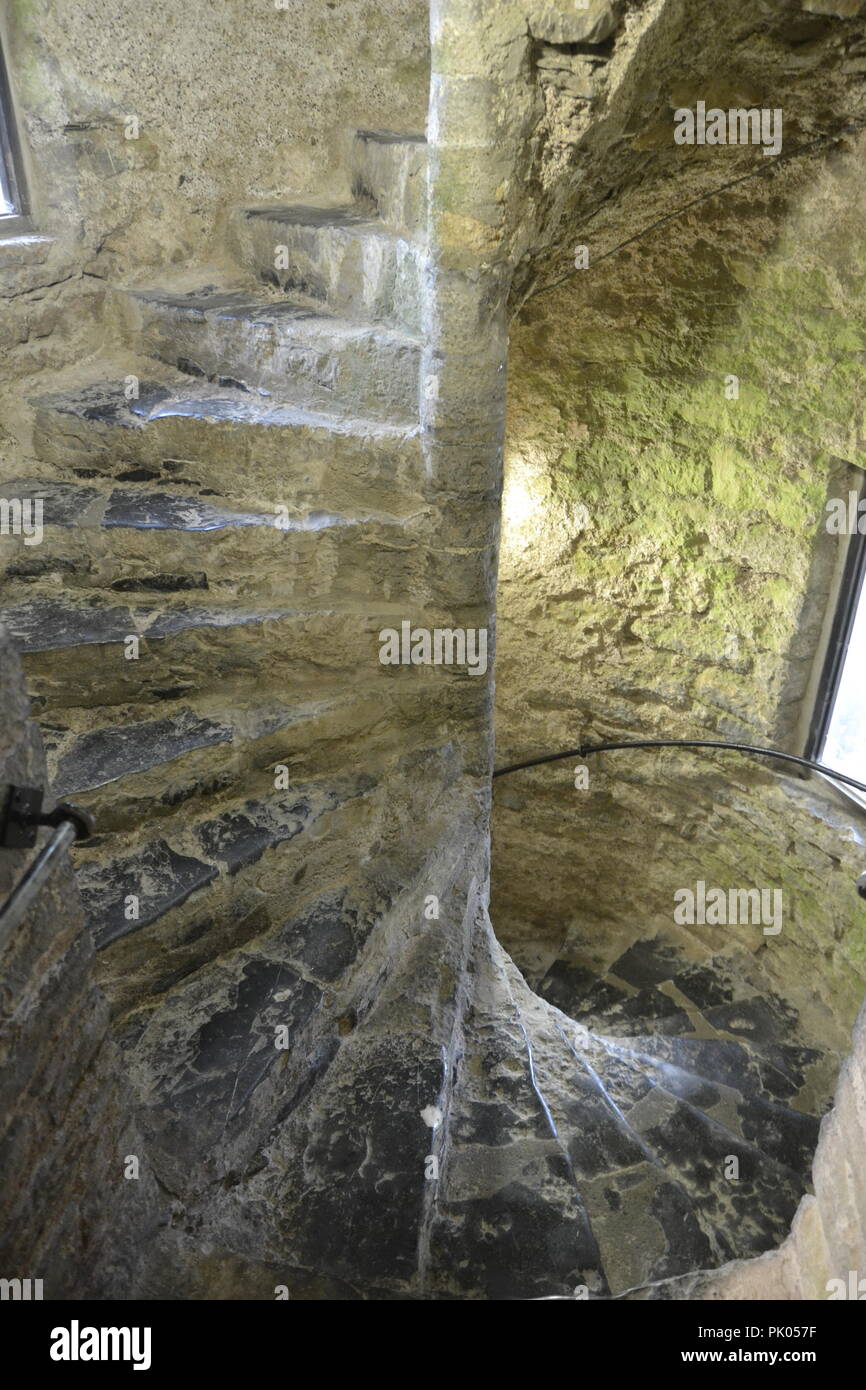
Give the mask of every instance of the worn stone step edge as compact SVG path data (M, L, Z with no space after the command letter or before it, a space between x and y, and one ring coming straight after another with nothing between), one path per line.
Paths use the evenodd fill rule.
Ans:
M368 416L390 422L415 423L419 413L420 339L377 324L361 324L316 313L290 302L253 302L247 297L171 295L136 290L129 298L137 307L130 313L127 331L131 340L154 358L187 375L208 380L228 380L237 387L316 412Z
M241 265L254 271L260 281L287 295L297 296L310 306L325 306L328 312L416 334L421 328L425 257L424 248L406 236L386 226L357 205L322 207L303 203L239 208L229 223L230 248Z
M365 516L349 517L324 511L311 511L296 517L275 512L231 509L200 497L179 495L153 485L148 488L131 484L119 485L111 479L107 486L25 477L9 479L0 484L3 499L21 501L23 519L28 525L56 529L89 528L209 532L231 528L265 527L282 531L316 531L374 523L399 526L399 518L372 513ZM37 512L34 503L43 503Z
M85 426L89 423L139 431L161 419L190 418L211 426L243 424L270 429L301 429L399 444L418 435L421 427L371 419L353 413L323 412L288 403L280 403L236 385L222 385L183 374L164 364L160 377L155 376L153 359L145 359L150 374L139 377L131 367L141 365L132 358L130 375L136 378L134 388L139 395L127 398L128 382L116 378L117 363L107 364L105 372L91 381L31 398L31 405L41 414L43 429L53 414L75 418Z
M271 704L245 710L242 720L231 708L221 717L195 709L194 703L186 703L157 719L143 720L134 718L93 726L92 718L83 730L42 723L42 735L49 767L51 792L57 798L76 796L121 782L130 777L172 764L188 753L222 744L238 747L249 746L335 708L335 701L317 701L283 709Z
M131 634L149 641L164 639L195 628L225 629L269 622L301 621L330 617L336 620L353 616L356 610L330 603L303 609L284 607L223 607L200 605L149 606L111 605L83 602L77 604L69 600L43 597L0 608L0 619L8 628L19 650L24 654L87 646L124 643ZM379 604L373 618L383 626L397 626L405 615L403 606ZM45 630L49 625L54 629L50 637Z
M367 794L376 785L375 779L363 773L351 778L336 779L328 788L317 784L302 784L265 798L240 797L221 806L219 813L161 828L157 834L134 845L107 840L94 848L111 854L77 855L76 874L91 928L96 930L98 950L154 922L220 877L232 877L257 862L268 851L304 833L325 814L347 801ZM139 898L136 916L127 917L129 895ZM142 912L141 898L148 902Z

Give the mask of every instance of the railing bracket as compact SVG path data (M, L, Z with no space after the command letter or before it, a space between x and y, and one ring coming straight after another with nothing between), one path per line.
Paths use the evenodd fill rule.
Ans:
M94 828L94 822L90 813L68 802L61 802L50 812L42 812L43 789L23 786L10 786L0 825L0 848L9 849L31 848L35 845L38 829L45 826L57 827L66 820L75 826L75 840L88 839Z

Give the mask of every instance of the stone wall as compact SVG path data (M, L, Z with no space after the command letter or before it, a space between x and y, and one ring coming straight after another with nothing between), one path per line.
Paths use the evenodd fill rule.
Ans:
M429 73L427 8L417 0L398 0L383 7L377 0L335 0L331 3L215 0L204 15L166 0L149 0L129 11L111 2L54 6L46 0L13 0L6 23L6 47L31 166L37 228L74 243L90 274L135 273L150 265L203 260L229 207L245 202L279 201L289 193L346 195L347 148L356 128L424 131Z
M116 305L106 302L106 289L213 264L213 279L225 273L226 224L232 209L246 202L278 202L312 193L333 201L349 196L347 154L356 129L425 130L429 73L427 5L420 0L337 0L276 6L273 0L216 0L206 11L155 0L127 9L112 3L54 5L48 0L14 0L0 32L10 69L28 169L35 239L0 244L0 285L7 347L0 373L3 403L0 448L0 476L14 477L31 454L29 397L55 374L99 351L116 330Z
M770 744L798 752L838 544L823 528L827 496L846 496L864 460L858 402L863 388L863 266L853 229L861 214L856 151L713 202L527 304L511 335L509 428L499 606L497 761L501 764L603 738L703 736ZM674 892L697 882L780 887L789 906L784 930L760 952L774 987L793 1000L832 1047L842 1047L863 994L866 919L853 885L863 861L863 815L818 784L790 781L730 755L645 752L589 760L589 790L575 790L571 763L519 774L497 783L493 914L498 934L536 981L558 954L583 968L601 970L641 934L671 934Z
M4 1279L41 1279L45 1298L97 1297L120 1300L129 1294L141 1254L158 1221L159 1206L138 1135L129 1117L128 1092L116 1050L107 1037L109 1007L94 982L94 945L86 927L68 855L63 854L22 923L0 941L0 1056L2 1076L0 1155L4 1177L0 1207L0 1267ZM45 787L45 760L38 732L31 719L20 665L6 633L0 631L0 797L4 806L10 785ZM0 899L4 900L51 833L41 830L37 850L0 850Z

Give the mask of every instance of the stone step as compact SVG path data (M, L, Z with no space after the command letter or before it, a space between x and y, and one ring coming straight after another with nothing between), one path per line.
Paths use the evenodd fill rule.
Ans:
M129 719L119 724L77 730L69 727L43 726L43 735L52 792L56 798L79 798L82 794L156 767L161 768L191 752L214 749L218 745L235 745L237 732L230 721L203 717L186 704L159 718L146 720Z
M744 1039L736 1040L726 1037L695 1037L648 1034L607 1040L622 1049L641 1052L646 1067L650 1058L700 1077L712 1077L718 1083L751 1095L769 1104L793 1109L796 1104L803 1105L809 1092L810 1069L824 1060L824 1055L813 1049L783 1043L762 1047L752 1046Z
M28 514L33 515L32 502L38 499L41 524L46 528L71 529L127 529L153 531L213 532L230 528L275 527L274 512L240 511L202 496L192 496L159 487L159 480L150 485L128 482L107 487L99 481L92 483L56 481L50 478L19 477L4 480L1 485L5 497L29 502ZM299 518L298 529L318 529L336 519L319 512L314 518Z
M297 612L287 608L229 607L213 604L133 605L41 596L0 608L0 620L6 624L22 657L35 710L40 719L53 710L147 703L204 694L218 683L277 691L288 681L299 698L326 681L357 678L357 672L378 663L377 618L371 624L358 614L329 610ZM99 662L100 680L94 683L94 663Z
M99 835L75 848L75 860L85 880L93 917L111 929L111 948L101 953L100 979L117 1012L136 1007L211 963L219 974L231 953L251 940L286 930L286 947L297 948L304 967L332 979L346 967L346 928L328 912L310 923L306 948L295 941L311 901L348 898L359 878L369 877L367 932L379 919L391 896L403 891L406 862L413 878L423 873L423 852L409 822L401 833L408 841L399 872L391 864L394 841L379 845L383 827L394 815L387 767L413 755L420 734L430 731L430 708L423 726L419 710L405 712L404 726L394 734L402 712L383 711L381 701L368 700L359 711L354 691L349 705L289 729L290 786L269 766L249 769L205 800L178 802L168 817L143 804L141 821L115 834ZM117 899L132 893L144 899L136 919L119 910ZM311 739L292 741L295 732L315 726ZM426 738L418 752L425 758L432 751ZM351 933L357 944L364 933Z
M280 405L258 395L165 372L166 380L153 379L153 364L144 363L138 377L134 358L129 367L137 382L138 398L126 399L127 382L108 374L35 399L34 442L35 455L57 479L141 483L217 499L220 505L259 512L284 505L294 512L326 510L333 513L410 512L421 502L424 470L418 429Z
M220 291L208 286L196 291L179 293L162 290L134 290L127 295L127 327L137 348L189 375L221 384L228 382L265 395L276 403L290 403L313 411L338 413L411 426L417 421L421 342L407 333L355 322L315 311L288 300L251 295L241 290Z
M601 1269L614 1296L631 1287L763 1252L781 1242L808 1182L818 1119L769 1102L752 1090L754 1075L747 1066L741 1077L719 1077L735 1058L730 1049L693 1054L707 1069L686 1071L671 1060L673 1040L601 1038L535 997L510 965L512 992L532 1046L535 1083L566 1153L599 1247ZM730 1159L737 1159L737 1175L731 1172ZM662 1046L664 1060L650 1050Z
M5 623L22 658L36 717L43 721L65 710L136 706L191 699L219 690L258 692L264 697L304 701L368 684L380 690L380 699L450 701L452 718L462 705L475 709L484 684L459 666L384 666L379 662L382 628L398 629L405 618L404 604L371 604L369 598L305 609L208 603L176 602L160 606L40 596L0 607L0 622ZM450 626L477 626L477 613L452 614ZM428 612L427 622L444 622Z
M362 205L327 207L299 205L244 208L235 215L230 232L232 249L243 267L253 270L259 279L285 293L301 295L353 320L385 323L410 332L420 332L424 251L371 218Z
M125 844L123 837L109 837L76 851L76 874L88 920L99 950L150 925L223 876L232 878L257 864L266 852L305 833L325 813L340 804L341 799L361 795L373 785L372 779L362 778L342 788L300 788L225 804L218 814L191 822L187 817L154 836ZM128 900L131 894L139 901L131 908Z
M625 1042L592 1035L599 1081L609 1088L612 1099L626 1113L644 1100L655 1089L660 1089L669 1098L703 1115L718 1128L807 1184L820 1122L819 1117L766 1098L758 1089L760 1078L746 1068L742 1075L721 1080L714 1071L700 1074L653 1055L648 1049L649 1040L636 1037ZM713 1050L703 1056L712 1063Z
M65 718L42 721L51 793L55 799L70 798L86 806L94 814L99 834L134 828L144 820L170 816L178 805L227 794L225 790L264 770L270 780L275 765L297 750L300 740L298 725L313 722L330 729L328 717L339 701L313 701L292 707L272 700L255 699L255 692L232 692L232 708L224 709L225 697L171 703L156 718L153 711L132 707L99 711L73 711Z
M428 1277L434 1293L456 1285L488 1299L526 1299L571 1293L575 1285L586 1283L595 1295L607 1294L607 1283L591 1218L537 1080L534 1051L522 1021L498 945L485 935L478 940L471 966L475 986L472 1009L463 1021L460 1062L441 1125L431 1137L431 1148L440 1163L441 1180L430 1220Z
M284 774L277 771L303 763L340 773L345 740L364 740L370 762L399 752L401 733L381 727L386 706L397 724L409 712L405 702L384 690L375 674L368 681L355 680L350 691L338 690L291 704L289 692L269 691L260 684L236 683L185 698L164 701L161 709L135 704L84 709L54 709L44 713L41 724L52 796L69 797L93 813L99 835L129 834L148 823L156 836L170 819L231 796L268 794Z
M388 589L405 593L409 602L423 599L431 559L420 532L427 510L405 519L387 515L346 516L317 510L292 514L288 507L267 511L239 511L202 495L191 495L162 482L105 486L102 479L73 483L19 477L0 485L3 496L21 505L22 516L39 520L39 533L0 536L0 573L5 574L7 599L31 597L36 589L54 598L59 580L66 590L102 590L110 602L117 594L166 595L193 590L207 590L217 599L253 602L347 600L367 589L372 598ZM369 561L374 553L379 560L371 573Z
M786 1116L798 1141L776 1156L781 1110L752 1104L752 1097L670 1066L658 1066L620 1040L599 1039L533 995L509 962L483 957L480 943L472 969L476 982L473 1007L463 1024L457 1081L443 1117L444 1143L433 1141L440 1155L441 1179L430 1234L431 1277L435 1286L438 1269L461 1267L456 1255L471 1235L472 1264L462 1266L467 1286L499 1298L568 1296L575 1284L587 1284L591 1297L617 1296L630 1288L761 1252L780 1243L808 1181L807 1116ZM730 1172L730 1159L737 1158L738 1176ZM748 1197L748 1219L739 1195Z
M644 1074L638 1061L604 1065L592 1043L572 1048L572 1064L554 1049L537 1049L536 1072L588 1209L611 1290L616 1294L643 1283L721 1264L732 1258L758 1254L774 1246L785 1233L808 1179L808 1166L797 1171L771 1157L760 1145ZM749 1198L750 1220L732 1198L741 1194ZM587 1074L596 1089L594 1099L586 1087ZM736 1180L731 1175L730 1159L737 1160Z
M354 139L351 158L353 196L361 200L371 200L384 224L404 233L417 234L426 230L427 194L427 144L425 135L372 131L358 131Z
M220 608L207 604L190 605L133 607L120 603L110 607L91 601L77 602L72 598L45 599L41 598L0 608L0 619L8 628L21 656L64 649L77 650L91 646L123 645L131 634L150 641L161 640L194 629L233 629L290 617L287 610L265 609Z
M364 1269L406 1272L408 1285L417 1263L418 1230L424 1219L424 1130L418 1097L435 1090L443 1066L430 1039L392 1028L369 1041L355 1026L362 1003L359 979L370 934L388 935L388 916L409 911L399 887L388 888L368 870L353 882L310 889L307 879L296 889L291 876L291 857L301 858L308 835L301 835L264 855L258 867L282 859L288 888L268 930L243 938L201 970L192 970L177 939L161 924L120 940L97 957L99 966L114 968L138 947L139 959L128 962L140 990L146 967L153 977L152 998L118 1027L135 1045L135 1069L154 1080L143 1101L153 1163L167 1175L194 1164L203 1201L212 1201L212 1186L222 1172L259 1174L262 1143L267 1142L277 1208L286 1209L286 1184L305 1186L313 1218L297 1231L291 1253L295 1267L314 1268L327 1240L326 1258L346 1247L340 1238L352 1213L363 1212ZM338 1142L322 1140L340 1165L324 1183L305 1184L304 1164L321 1133L299 1143L299 1120L312 1110L338 1126ZM276 1027L288 1029L287 1042L274 1048ZM331 812L334 817L352 814L358 803ZM223 1162L230 1147L236 1167Z
M825 1049L808 1046L801 1035L799 1017L790 1004L752 978L751 962L746 958L716 954L703 961L688 959L656 939L638 940L597 979L587 968L556 961L539 984L539 993L572 1019L613 1043L633 1048L635 1038L646 1035L654 1040L651 1052L699 1075L714 1075L725 1083L738 1075L748 1080L751 1093L788 1108L808 1109L817 1083L819 1091L831 1083L840 1059ZM701 1063L690 1068L689 1055Z

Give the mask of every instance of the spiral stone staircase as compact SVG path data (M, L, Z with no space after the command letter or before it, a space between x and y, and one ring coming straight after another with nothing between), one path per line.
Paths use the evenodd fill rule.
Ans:
M425 156L424 139L363 132L355 140L352 207L243 209L230 233L240 264L229 271L230 288L218 289L195 275L196 286L112 292L110 329L120 324L120 341L109 360L74 369L53 394L35 401L34 451L40 472L4 482L8 495L42 500L44 540L34 551L7 537L3 617L22 654L57 796L76 797L95 811L100 833L78 852L79 880L91 924L102 947L173 916L187 900L207 898L211 913L232 912L252 869L257 897L265 890L263 855L309 833L326 813L363 792L368 780L349 774L319 791L276 788L281 754L344 735L354 715L362 729L369 715L355 671L367 668L369 699L382 700L380 672L369 660L371 633L413 601L440 560L425 551L418 534L429 507L423 495L417 421L418 325ZM372 591L358 603L358 574L368 571ZM273 270L278 246L286 269Z
M477 884L466 907L460 885L476 794L462 792L453 736L478 714L472 680L388 681L375 661L376 632L430 601L454 624L492 552L448 540L445 505L423 462L418 407L424 301L425 143L421 138L363 132L354 143L352 206L244 208L228 232L235 262L168 285L113 290L109 313L120 344L102 363L84 362L35 403L33 474L5 481L5 492L44 500L44 542L31 550L4 538L5 622L21 654L56 794L93 809L99 834L76 851L77 876L133 1087L146 1151L169 1214L156 1224L135 1291L141 1297L270 1297L277 1283L301 1297L476 1298L610 1297L770 1249L782 1240L804 1190L828 1089L811 1084L814 1072L838 1064L802 1042L793 1011L725 959L689 959L654 939L637 942L600 978L557 959L532 991L494 937ZM399 825L383 773L393 766L406 773ZM442 916L407 934L429 893L438 894ZM273 1030L286 1025L292 1046L275 1050Z

